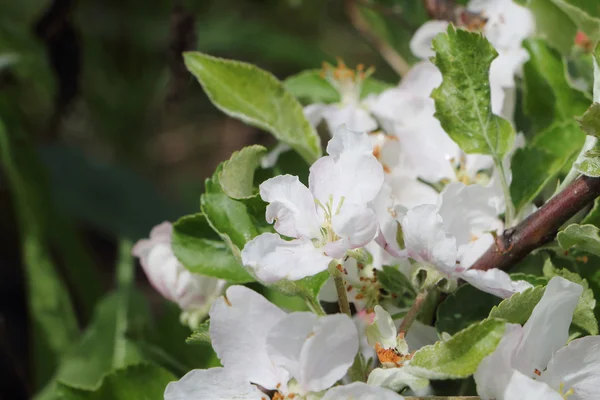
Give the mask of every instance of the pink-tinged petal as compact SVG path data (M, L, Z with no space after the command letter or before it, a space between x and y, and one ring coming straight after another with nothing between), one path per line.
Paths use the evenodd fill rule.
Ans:
M569 400L600 400L600 336L588 336L573 341L556 352L549 363L547 369L542 374L540 379L556 390L561 390L566 394L572 389L573 393L567 396Z
M415 32L410 42L410 49L414 55L422 59L428 59L435 55L432 46L432 42L437 34L445 32L449 24L447 21L435 20L425 22L416 32Z
M520 372L515 370L512 375L507 385L501 394L491 399L500 400L563 400L564 398L545 383L534 380ZM489 398L481 396L484 400Z
M306 186L299 181L298 177L290 175L279 175L264 182L259 186L261 198L265 201L269 203L266 210L266 221L272 224L275 220L274 228L283 235L296 238L300 237L311 238L317 238L320 234L320 221L317 214L315 201L311 193Z
M489 192L485 187L475 184L467 186L461 183L455 182L446 186L441 194L439 206L439 212L443 219L445 228L448 232L456 237L458 246L466 244L480 237L485 233L501 230L503 226L502 222L497 216L497 212L496 208L489 204Z
M316 128L323 119L323 112L330 106L325 104L319 103L311 104L305 107L304 107L303 111L306 118L312 126Z
M243 286L232 286L227 289L226 296L218 299L214 302L210 314L210 334L212 346L225 368L235 374L242 376L248 381L262 386L267 389L273 390L280 384L286 384L289 377L287 371L273 364L267 352L266 337L273 328L286 314L259 294Z
M437 207L432 205L421 205L409 210L401 223L405 246L409 256L417 261L431 264L444 273L449 274L453 273L455 269L457 256L456 239L452 236L446 233L444 229L444 222L441 217L437 212Z
M384 172L382 166L373 155L356 154L343 152L337 161L331 156L322 157L310 167L309 182L309 188L315 198L325 205L332 196L334 201L333 208L334 213L343 197L345 203L366 204L374 199L379 191L384 181Z
M327 269L331 258L323 254L323 249L316 248L310 240L302 238L289 241L283 240L279 235L272 233L263 233L247 243L241 253L243 265L252 269L257 278L266 283L272 283L284 279L295 280L314 275Z
M532 287L532 285L525 281L513 281L507 273L496 268L484 271L480 270L467 270L459 274L459 277L463 279L472 285L481 290L504 299L509 297L516 293L521 292Z
M224 368L213 368L205 370L196 369L189 372L178 381L169 383L165 389L164 400L189 400L193 399L212 400L229 400L233 399L242 400L265 400L267 397L255 386L250 384L246 378L242 375L237 374Z
M347 240L350 248L354 248L363 247L374 239L377 233L378 228L377 219L374 211L364 206L360 206L349 203L342 206L339 213L333 216L332 221L332 225L333 229L337 235Z
M341 259L350 248L351 248L349 240L344 238L345 239L340 239L333 242L326 243L319 249L327 256L336 259Z
M388 389L371 385L361 382L355 382L347 385L338 386L327 391L322 400L403 400L404 397Z
M520 325L507 323L503 337L493 353L482 360L474 374L474 378L477 386L477 393L484 399L501 399L505 389L511 379L514 369L512 366L515 351L521 340L523 333L523 329Z
M352 364L359 347L358 333L352 319L344 314L335 314L319 318L313 327L312 331L305 340L300 356L301 373L296 378L299 384L305 391L318 392L326 389L332 386L345 375L348 369Z
M523 373L533 377L536 370L543 371L554 353L565 345L569 336L569 328L572 320L573 314L583 290L582 286L571 282L561 277L555 277L550 280L540 301L534 309L529 319L524 326L524 334L523 339L516 351L514 367Z
M270 331L266 339L267 347L267 351L274 365L284 367L289 373L292 378L301 376L302 372L300 361L302 349L307 339L312 333L314 327L318 319L318 315L308 312L294 312L281 319Z
M367 111L358 105L349 104L347 105L331 105L324 109L322 114L327 124L330 133L333 137L335 132L340 129L346 129L345 127L352 130L366 133L377 129L377 123Z
M327 147L327 153L337 161L342 154L354 154L371 155L373 151L372 143L365 131L354 130L345 126L340 126L335 132L333 136L329 141Z

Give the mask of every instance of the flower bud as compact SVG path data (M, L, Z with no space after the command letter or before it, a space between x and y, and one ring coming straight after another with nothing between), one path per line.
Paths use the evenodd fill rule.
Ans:
M178 304L182 311L181 321L194 329L207 314L213 300L221 294L225 284L224 280L209 277L191 273L180 263L174 254L171 245L172 225L168 222L164 222L152 229L149 239L138 240L132 251L133 255L139 258L142 267L151 285L165 298Z

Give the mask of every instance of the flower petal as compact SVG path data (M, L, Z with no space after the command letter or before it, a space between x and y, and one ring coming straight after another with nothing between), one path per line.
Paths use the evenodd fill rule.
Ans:
M333 216L332 221L332 226L336 234L342 238L347 239L349 248L356 248L364 246L375 238L378 228L377 219L374 211L365 206L361 206L350 203L351 204L345 204L340 208L340 212Z
M541 299L534 309L529 319L524 326L524 332L523 339L516 350L515 360L513 364L516 369L529 376L533 376L535 370L543 371L554 353L565 345L568 339L570 326L575 308L583 291L582 286L571 282L561 277L554 277L549 282Z
M563 400L564 398L545 383L537 381L516 370L515 369L506 387L504 388L503 393L495 398L497 400Z
M362 132L370 132L377 129L377 123L371 115L366 110L359 106L354 104L342 105L337 105L333 104L326 107L323 111L322 115L326 122L330 133L332 134L345 125L350 129Z
M562 348L555 353L546 370L542 374L540 379L548 384L556 390L563 390L563 394L573 389L574 393L568 396L569 400L585 400L600 399L600 336L588 336L570 342L567 346Z
M327 147L327 153L337 161L343 154L353 154L372 155L373 149L371 141L368 136L364 131L348 129L346 126L340 126L335 132L333 136L329 141Z
M432 205L421 205L409 210L402 220L401 224L405 245L409 256L415 260L421 262L430 263L446 274L454 273L457 255L456 239L445 232L443 219L437 212L437 207Z
M170 382L165 389L164 400L188 400L192 399L215 400L229 400L233 399L246 400L263 400L267 397L255 386L250 384L244 376L236 374L224 368L213 368L205 370L196 369L189 372L176 382Z
M214 302L210 314L210 335L212 342L212 346L225 368L235 374L246 377L246 381L258 384L268 389L275 389L279 383L286 384L288 380L288 373L283 369L274 365L270 359L267 352L266 337L273 328L286 314L259 294L243 286L232 286L227 289L226 296L218 299Z
M484 399L501 399L514 370L512 364L515 349L519 344L522 338L523 332L523 328L517 324L507 324L502 339L493 353L482 360L474 374L474 378L477 386L477 393Z
M312 331L313 335L309 335L306 339L300 355L301 372L300 376L296 376L297 381L305 391L318 392L330 387L345 375L348 369L352 364L357 353L359 345L357 330L351 318L344 314L335 314L319 318Z
M312 126L316 128L323 119L323 114L325 110L330 105L319 103L314 103L316 104L311 104L304 107L303 111L306 118Z
M355 382L347 385L338 386L327 391L322 399L323 400L402 400L405 398L391 390L382 387L374 386L361 382Z
M470 284L483 291L502 298L508 298L514 294L525 290L532 287L532 285L525 281L513 281L506 272L495 268L486 271L478 270L467 270L459 274L459 276Z
M367 384L387 388L396 392L398 392L408 387L413 391L417 391L425 388L430 384L428 379L421 378L408 372L406 368L376 368L369 374Z
M275 220L274 228L281 234L290 237L299 238L297 237L314 238L320 236L320 222L317 214L315 202L310 191L299 181L298 177L290 175L280 175L265 181L259 186L261 198L269 204L266 209L266 221L272 224Z
M435 53L432 48L432 40L440 33L445 32L449 24L447 21L437 20L431 20L433 21L428 21L418 28L411 39L410 44L410 49L414 55L422 59L428 59L436 54Z
M369 345L374 346L378 343L384 348L388 349L398 347L396 326L389 313L383 309L380 305L376 305L374 309L375 316L372 323L366 328L366 332Z
M265 283L271 283L284 279L295 280L314 275L327 269L331 258L323 254L321 249L317 249L311 241L304 238L288 241L282 239L279 235L272 233L263 233L247 243L241 253L243 265L252 268L256 276Z

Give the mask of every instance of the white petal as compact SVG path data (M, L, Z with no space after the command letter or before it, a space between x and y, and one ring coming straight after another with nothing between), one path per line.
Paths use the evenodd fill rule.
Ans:
M373 149L371 141L366 133L362 131L348 129L345 125L336 130L333 136L329 141L327 147L327 153L335 159L333 160L337 160L344 154L353 154L372 155Z
M165 389L164 400L189 400L193 399L212 400L229 400L233 399L242 400L263 400L267 397L255 386L251 385L245 377L234 373L224 368L213 368L205 370L196 369L189 372L178 381L169 383Z
M454 271L457 256L456 241L454 237L446 233L444 229L444 222L441 217L437 212L437 207L432 205L421 205L409 210L406 215L402 220L402 230L405 244L408 255L416 261L430 263L448 275Z
M470 284L483 291L502 298L508 298L514 294L525 290L532 287L532 285L525 281L513 281L507 273L496 268L484 271L480 270L467 270L461 273L459 276Z
M377 219L374 211L364 206L359 206L351 203L342 205L339 213L333 216L332 221L332 226L336 234L343 238L348 240L349 248L356 248L364 246L375 238L378 228Z
M475 184L467 186L461 183L455 182L446 186L441 194L439 212L443 219L446 231L456 237L457 245L460 246L466 244L488 232L492 232L502 229L503 223L497 216L495 207L489 205L489 194L485 187Z
M322 400L403 400L404 397L388 389L371 385L361 382L355 382L350 384L336 387L331 389L326 392Z
M312 126L316 128L319 124L323 118L323 114L329 105L320 103L314 103L316 104L311 104L305 107L304 107L303 111L306 118Z
M415 320L406 335L405 339L407 343L410 350L417 350L424 346L433 344L439 340L438 336L437 331L434 327L424 324L417 320ZM399 327L402 320L397 320L397 326Z
M524 327L524 334L523 339L516 351L514 367L528 376L533 376L535 370L544 371L554 352L566 345L573 314L583 290L582 286L571 282L561 277L555 277L550 280L540 301L536 306Z
M265 181L259 186L261 198L269 204L266 209L266 221L272 224L275 220L274 228L283 235L296 238L300 237L315 238L319 236L320 232L320 222L316 210L316 205L310 191L299 181L298 177L290 175L280 175Z
M384 174L382 166L373 155L364 155L343 152L337 161L331 156L322 157L310 167L309 182L309 187L314 197L326 205L331 196L334 200L333 209L334 213L343 197L345 203L366 204L374 199L379 191L384 180Z
M344 314L335 314L319 318L312 331L313 335L309 335L306 339L301 352L300 360L302 372L296 378L301 387L307 391L317 392L329 388L345 375L348 369L352 365L359 346L358 335L354 324L351 318Z
M263 233L247 243L241 253L243 265L252 268L256 276L265 283L271 283L284 279L295 280L314 275L327 269L331 258L323 254L321 250L316 248L310 240L304 238L288 241L282 239L279 235L272 233Z
M399 88L408 92L429 98L432 91L442 83L442 75L438 68L432 63L428 61L423 61L413 65L408 73L403 78L400 83Z
M377 129L377 123L371 115L364 109L357 105L349 104L347 105L331 105L324 109L323 113L323 117L327 123L329 131L332 135L345 124L351 130L363 132L369 132Z
M520 325L507 323L503 337L494 352L482 360L474 374L474 378L477 386L477 393L484 399L501 399L505 389L512 376L514 370L512 364L514 357L514 351L521 341L523 333L523 329Z
M429 204L436 204L437 202L438 193L430 186L412 177L400 174L398 174L391 177L389 181L393 191L396 202L406 208L412 208L418 205Z
M389 313L383 309L379 304L374 307L375 316L372 323L366 328L367 337L369 344L374 347L378 342L382 347L387 349L396 347L398 343L397 340L397 334L396 327Z
M419 28L417 29L410 42L410 48L413 54L419 58L426 59L435 55L435 53L432 48L432 41L438 34L446 31L449 23L446 21L437 20L435 21L428 21Z
M414 391L417 391L427 387L429 384L429 380L416 376L408 372L406 368L375 368L369 375L367 382L370 385L378 386L387 388L397 393L407 387Z
M493 235L489 233L486 233L481 236L473 241L462 245L458 247L458 249L460 264L461 269L467 269L471 267L490 247L494 243L494 239Z
M287 383L288 375L286 371L273 365L268 355L266 345L266 337L271 330L286 314L259 294L243 286L232 286L227 289L226 296L218 299L214 302L210 314L210 335L213 348L224 366L233 373L243 376L249 381L260 385L268 389L275 389L278 383Z
M565 347L557 351L548 365L548 368L542 373L541 380L547 383L556 390L563 390L563 393L567 392L572 388L574 393L567 398L570 400L595 400L600 399L600 336L589 336L572 341Z
M300 376L302 372L300 362L301 352L307 338L311 335L318 318L317 315L309 312L296 312L287 315L273 326L266 339L267 347L267 351L272 361L275 365L284 367L290 374L292 378Z
M563 400L562 396L545 383L536 381L516 370L515 370L512 375L508 384L501 395L495 398L497 400Z

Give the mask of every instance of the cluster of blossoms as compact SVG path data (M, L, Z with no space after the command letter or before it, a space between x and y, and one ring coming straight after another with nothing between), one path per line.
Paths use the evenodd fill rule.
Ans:
M153 229L150 240L139 241L134 250L151 282L165 298L180 304L183 321L193 327L209 313L212 345L224 367L192 371L166 388L165 399L401 399L397 392L407 389L418 394L430 393L428 376L411 364L412 352L439 339L434 328L414 321L408 333L397 329L402 321L391 317L402 309L383 295L376 274L385 266L394 266L418 289L435 287L449 294L461 280L502 299L532 287L531 283L513 280L505 271L469 269L506 226L500 216L507 210L501 181L510 181L510 153L501 170L488 155L464 154L434 117L435 105L429 94L442 82L442 74L427 58L434 55L430 45L433 37L448 27L448 21L431 21L419 28L410 44L413 53L424 60L416 64L397 87L361 99L362 84L371 72L360 67L354 72L341 63L337 70L327 66L323 76L340 92L339 104L309 104L303 112L316 128L323 120L331 135L326 155L311 165L307 187L297 176L283 175L268 179L259 186L260 197L267 205L265 217L277 233L264 233L247 242L241 253L242 264L258 281L268 285L284 281L296 281L327 271L332 275L319 294L320 301L338 301L340 281L356 315L301 312L287 313L243 285L225 288L225 281L191 274L178 261L170 246L171 227L168 222ZM481 362L474 377L482 399L593 399L600 384L600 337L592 336L568 342L568 330L583 287L562 278L553 278L525 326L509 324L497 349ZM479 19L463 18L464 28L481 30L498 52L489 72L493 112L511 120L515 105L515 77L528 57L520 42L535 32L531 12L508 0L471 0L464 11ZM352 377L358 358L377 360L367 365L362 378ZM272 164L285 147L280 146L264 160L264 165Z

